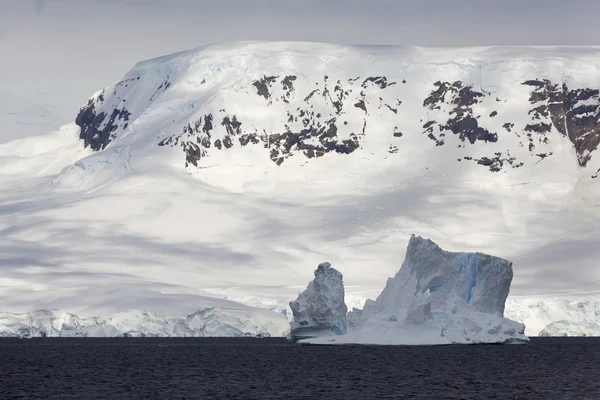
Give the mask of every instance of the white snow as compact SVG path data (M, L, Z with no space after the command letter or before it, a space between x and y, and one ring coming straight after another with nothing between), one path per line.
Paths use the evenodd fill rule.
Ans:
M79 129L71 123L56 131L0 145L0 303L5 311L24 314L39 308L68 310L84 318L115 315L130 310L149 310L170 319L216 305L224 298L282 311L312 277L312 269L298 266L315 265L325 258L344 272L347 306L362 308L364 300L381 292L381 281L397 272L400 245L412 231L430 238L445 249L499 254L515 263L511 295L535 299L569 291L569 300L600 297L600 181L589 178L600 166L600 155L594 152L587 168L578 167L572 145L553 128L549 143L539 145L539 151L554 154L541 162L518 145L514 135L501 135L497 143L484 143L458 148L459 140L448 134L446 146L436 147L423 133L422 125L439 111L425 109L422 104L437 80L460 80L491 92L490 99L478 104L490 129L502 132L501 123L511 120L519 130L527 123L528 92L520 83L525 79L546 78L580 87L600 88L600 50L596 48L495 48L439 49L325 45L306 43L236 43L201 48L137 64L124 78L142 77L137 85L106 87L107 104L124 103L132 113L129 125L104 151L93 154L78 140ZM221 109L243 118L244 126L261 132L282 129L288 109L294 110L314 88L321 88L325 73L331 81L383 75L399 84L387 88L382 98L386 102L402 101L397 115L373 104L367 120L364 148L350 155L330 154L310 161L297 154L277 167L259 145L212 153L199 168L185 168L181 148L156 147L158 142L207 112L222 116ZM289 106L277 101L266 109L267 100L257 95L252 80L273 74L298 76ZM458 157L507 150L528 162L523 168L493 173L473 163L457 162ZM548 318L531 310L532 320L544 319L537 325L510 313L519 310L509 299L506 315L526 324L528 334L536 334L553 321L565 319L560 313ZM340 137L362 128L364 112L357 108L346 112L347 128L340 127ZM389 154L390 137L395 126L405 134L397 140L398 153ZM171 88L153 95L168 75ZM323 100L313 111L331 113ZM223 135L224 127L215 121L215 136ZM490 110L498 110L498 117L488 118ZM274 88L273 96L281 96L281 87Z
M453 253L444 251L431 241L413 235L410 240L405 261L394 278L389 279L384 289L375 301L367 301L354 330L346 335L333 338L322 337L302 340L301 343L326 344L392 344L396 345L460 343L498 343L525 342L529 339L523 334L525 327L521 324L503 317L504 304L509 291L513 273L510 261L480 253Z
M326 335L343 335L347 332L346 315L348 310L345 301L344 294L343 275L328 263L320 263L314 274L315 278L308 285L305 291L301 292L296 300L289 303L293 315L293 319L290 324L292 337L316 337Z

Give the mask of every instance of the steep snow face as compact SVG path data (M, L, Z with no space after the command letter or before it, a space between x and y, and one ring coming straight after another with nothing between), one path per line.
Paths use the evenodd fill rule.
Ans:
M356 330L345 337L327 341L334 343L418 344L463 343L501 343L515 341L527 341L522 324L503 318L504 304L509 291L512 278L512 262L480 253L455 253L444 251L433 242L413 235L410 240L405 260L396 276L388 280L385 288L375 301L367 301L363 310L352 312L360 315ZM411 337L417 333L421 338ZM323 342L323 338L312 343Z
M494 48L438 49L327 45L300 43L238 43L210 46L139 63L120 80L95 94L73 123L54 132L0 145L0 255L0 299L4 310L22 313L41 308L66 309L80 316L114 315L130 309L151 311L172 318L215 306L227 306L214 298L226 298L283 311L312 277L312 271L297 268L327 259L334 265L343 265L347 306L362 307L363 300L381 293L381 282L398 271L397 243L415 231L446 248L502 255L517 265L510 294L527 295L570 293L600 294L600 223L598 178L593 178L600 165L594 137L600 79L598 48Z
M21 314L0 313L0 337L17 337L21 338L42 337L118 337L122 336L133 337L242 337L249 336L258 337L284 337L289 329L288 322L282 314L241 306L237 309L217 307L202 309L183 318L169 318L164 315L140 310L132 310L104 318L96 317L83 319L60 310L52 311L39 311Z
M290 303L293 317L291 324L291 334L293 338L314 337L327 335L342 335L346 333L346 321L347 307L344 301L344 294L343 275L332 267L330 263L325 262L320 264L314 273L315 279L310 282L305 291L299 294L298 298Z

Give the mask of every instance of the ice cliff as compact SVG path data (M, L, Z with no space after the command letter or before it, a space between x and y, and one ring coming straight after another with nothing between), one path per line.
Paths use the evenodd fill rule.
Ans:
M535 297L513 297L508 299L506 313L507 317L521 321L526 325L526 335L531 336L600 336L600 300L593 298L575 299L540 296Z
M410 240L405 260L396 276L388 280L384 289L375 301L368 300L362 310L353 310L351 319L355 328L345 336L311 339L311 343L334 344L353 343L376 344L424 344L525 342L529 340L524 334L524 325L503 317L505 303L513 276L512 263L500 258L480 253L446 252L432 241L413 235Z
M290 303L293 317L291 324L291 337L300 338L335 335L342 335L346 333L346 321L347 307L344 301L343 275L326 262L320 264L314 273L315 278L308 285L306 290L299 294L298 298Z
M46 310L20 314L8 313L0 313L0 337L17 337L21 338L42 337L119 337L123 336L134 337L241 337L250 336L255 337L284 336L289 327L287 320L282 314L248 307L239 309L220 307L208 307L183 317L168 317L164 315L141 310L132 310L103 318L96 317L84 318L59 310Z
M544 328L538 335L543 337L548 336L565 336L563 337L572 336L578 337L593 336L600 336L600 324L592 321L576 321L578 322L563 320L553 322Z

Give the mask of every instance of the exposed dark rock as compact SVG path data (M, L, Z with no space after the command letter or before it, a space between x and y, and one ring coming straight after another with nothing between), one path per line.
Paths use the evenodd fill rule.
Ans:
M205 151L199 147L199 146L192 142L186 142L183 147L186 157L186 168L189 164L193 164L194 166L198 166L198 161L205 155Z
M397 108L393 108L387 104L384 105L391 111L396 114L397 114L398 110Z
M488 142L496 142L498 138L496 133L490 132L486 129L479 126L478 121L470 115L465 115L457 112L455 117L448 120L446 125L441 126L440 130L449 130L458 135L461 141L467 139L472 145L478 140Z
M226 131L229 136L236 136L241 134L241 122L238 121L236 116L235 115L231 118L228 116L224 117L222 121L221 125L225 127Z
M386 77L367 77L363 82L361 86L362 88L366 88L369 82L377 86L381 89L384 89L389 86L396 84L396 82L388 82Z
M538 133L543 134L547 133L551 131L552 125L550 124L545 123L541 122L543 123L531 124L526 125L525 129L524 130L528 132L534 132Z
M81 128L80 133L80 137L84 142L84 147L90 147L95 151L103 150L110 142L114 137L110 135L117 130L120 122L127 123L131 114L126 108L119 109L117 108L113 109L110 117L104 112L96 113L96 101L91 98L87 105L82 108L76 118L75 123Z
M202 129L202 131L208 135L210 139L210 132L213 128L213 123L212 125L213 119L213 118L212 114L206 114L204 118L204 125Z
M312 91L303 101L308 103L311 98L317 93L319 92L319 89L316 89Z
M547 118L550 114L549 115L548 107L545 105L541 105L533 109L528 112L529 115L533 114L533 118L539 120L543 118Z
M581 89L569 89L566 84L555 84L545 78L544 80L529 80L522 84L533 87L529 101L532 105L537 105L530 113L537 119L547 118L560 133L569 138L575 148L580 166L585 166L600 143L600 111L599 90L587 88ZM528 125L530 131L545 135L549 132L548 123Z
M541 159L539 160L542 160L549 156L550 156L554 153L551 152L549 153L539 153L535 155Z
M367 113L367 109L364 100L359 100L358 102L354 104L354 106L361 109L366 113Z
M461 141L468 140L472 145L477 141L492 142L496 142L498 138L497 134L486 129L480 126L477 120L479 116L475 116L471 106L479 102L478 98L483 97L483 93L473 90L472 86L464 86L460 80L453 83L439 81L434 83L435 88L424 101L423 106L433 110L440 110L442 105L453 107L449 112L450 118L443 124L438 125L440 132L449 131L458 136ZM436 145L440 145L444 142L434 136L433 132L433 128L429 123L424 126L425 131L432 140L436 141Z
M286 76L282 81L283 89L288 93L294 90L293 86L293 82L298 78L294 75L289 75L291 76Z
M514 126L514 123L505 123L503 126L503 128L507 130L508 132L512 132L511 131Z
M249 143L256 144L260 143L260 141L257 134L242 134L239 138L239 142L241 146L245 146L249 144Z
M170 81L170 77L168 74L167 76L163 82L161 83L157 89L153 94L150 99L150 101L154 100L157 95L162 91L163 92L167 90L171 85ZM117 83L116 86L123 83L124 81Z
M269 91L270 87L271 87L273 82L277 81L277 76L262 76L264 77L253 82L253 86L255 86L257 90L258 95L263 97L268 100L270 99L271 95Z
M492 111L489 116L491 118L492 118L498 115L498 112L496 111Z
M293 82L298 78L294 75L288 75L290 76L286 76L281 82L286 95L283 96L283 101L287 103L289 98L290 98L291 94L294 90Z
M503 166L507 164L513 168L518 168L524 165L522 162L517 162L515 157L511 157L508 151L505 157L501 152L496 152L494 157L482 157L476 161L478 165L486 166L492 172L498 172L502 170ZM472 157L464 157L468 160L472 160Z

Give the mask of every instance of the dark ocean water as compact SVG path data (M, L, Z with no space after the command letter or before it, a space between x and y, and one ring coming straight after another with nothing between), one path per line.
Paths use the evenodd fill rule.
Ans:
M387 347L353 346L327 347L294 345L278 339L40 339L24 340L0 339L0 399L353 399L581 399L600 400L600 338L539 338L526 345L490 345L411 347Z

